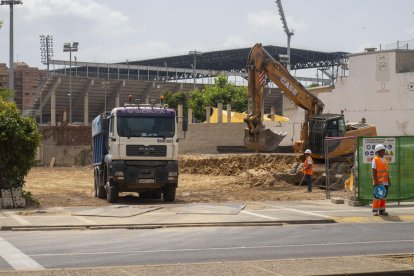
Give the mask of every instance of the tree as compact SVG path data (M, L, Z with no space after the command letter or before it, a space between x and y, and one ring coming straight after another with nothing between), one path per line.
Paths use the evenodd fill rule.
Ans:
M32 167L35 165L35 159L36 151L40 143L40 135L35 121L31 118L22 117L19 110L14 103L9 101L10 93L8 90L0 90L0 189L6 189L14 187L22 187L24 184L24 178Z
M310 88L319 87L319 84L317 83L312 83L307 87Z
M216 107L219 102L224 103L222 105L231 104L233 110L239 112L243 112L247 110L247 87L239 87L233 84L229 83L225 75L219 75L215 80L215 84L206 86L203 90L193 90L190 94L188 106L193 109L194 118L201 121L206 121L206 116L205 111L208 106Z
M177 109L177 106L180 104L184 105L183 106L183 116L186 117L187 117L188 109L188 102L186 93L181 91L175 93L167 91L163 96L164 96L164 102L171 108Z

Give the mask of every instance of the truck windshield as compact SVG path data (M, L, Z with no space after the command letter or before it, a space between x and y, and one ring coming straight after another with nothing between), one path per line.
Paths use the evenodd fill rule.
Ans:
M164 138L169 137L173 137L175 132L175 117L118 117L117 124L117 129L119 137L162 137Z

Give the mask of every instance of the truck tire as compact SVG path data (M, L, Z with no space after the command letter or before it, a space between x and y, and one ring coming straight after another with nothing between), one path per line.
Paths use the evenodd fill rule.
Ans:
M96 170L94 170L94 197L98 197L98 193L97 189L98 185L97 182L98 182Z
M106 190L106 195L108 204L109 203L114 203L118 202L118 193L119 195L117 188L112 186L108 186Z
M113 183L111 183L110 177L109 177L107 168L105 166L105 170L103 176L103 183L105 187L106 191L106 198L108 203L114 203L118 201L118 195L119 193L117 187L114 186Z
M106 197L106 193L103 184L104 181L102 176L100 179L98 171L95 171L94 176L94 183L95 193L95 197L102 199Z
M168 185L163 188L163 198L164 202L173 202L175 199L176 191L176 187L172 186L173 185Z

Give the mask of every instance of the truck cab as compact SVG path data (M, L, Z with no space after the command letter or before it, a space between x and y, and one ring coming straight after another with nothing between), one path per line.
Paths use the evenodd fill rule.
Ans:
M128 105L124 107L115 108L109 113L103 114L95 118L92 123L94 173L95 183L95 196L102 198L107 198L108 202L117 202L119 192L137 192L141 197L159 199L162 195L164 201L169 202L174 201L176 189L178 184L178 142L177 119L175 110L163 106L143 105Z

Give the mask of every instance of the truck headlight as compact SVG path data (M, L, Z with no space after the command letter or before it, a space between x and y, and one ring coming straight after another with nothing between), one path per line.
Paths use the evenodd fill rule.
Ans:
M115 172L114 176L114 180L116 181L120 180L124 180L124 173L121 171L117 171L119 172Z
M169 172L168 176L168 180L171 181L176 181L178 177L178 172Z

